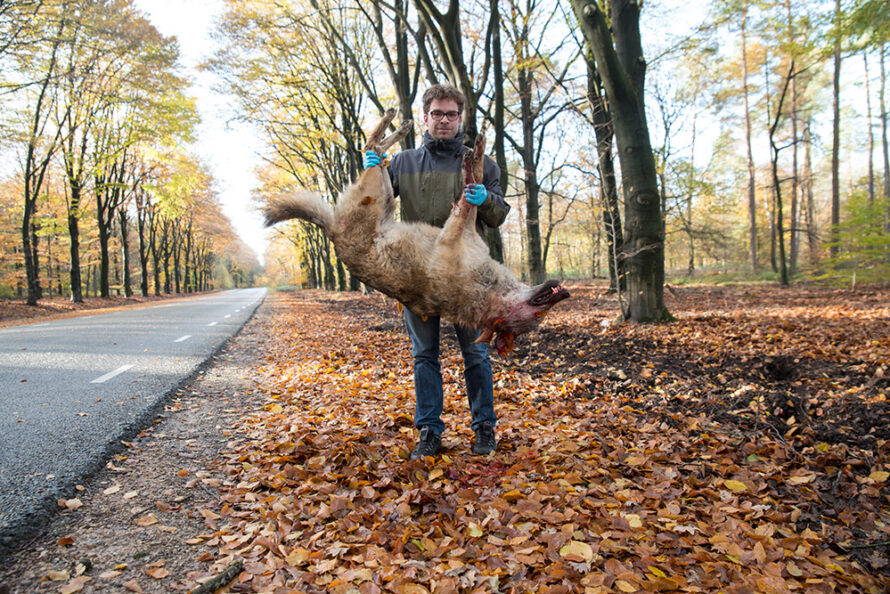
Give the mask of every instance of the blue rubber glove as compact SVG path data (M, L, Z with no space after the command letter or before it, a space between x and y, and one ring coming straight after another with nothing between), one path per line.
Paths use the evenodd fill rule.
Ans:
M465 189L465 194L467 201L471 204L478 206L484 203L488 196L487 188L482 184L476 184L474 185L468 184Z
M379 156L373 151L369 150L365 152L363 159L363 168L366 169L379 165L381 162L381 160L386 158L386 155Z

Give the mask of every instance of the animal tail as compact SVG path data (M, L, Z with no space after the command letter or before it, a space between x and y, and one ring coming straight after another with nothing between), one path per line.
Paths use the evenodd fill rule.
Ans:
M278 222L297 218L319 225L329 236L333 228L334 220L333 208L319 195L311 192L301 192L295 194L291 194L272 199L262 208L265 216L265 225L270 226Z

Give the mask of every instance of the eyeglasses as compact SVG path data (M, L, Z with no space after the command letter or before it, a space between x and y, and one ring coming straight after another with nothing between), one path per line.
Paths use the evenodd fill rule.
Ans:
M429 112L429 116L435 121L440 121L444 116L448 121L452 122L458 119L460 112L454 111L445 112L438 110L433 111Z

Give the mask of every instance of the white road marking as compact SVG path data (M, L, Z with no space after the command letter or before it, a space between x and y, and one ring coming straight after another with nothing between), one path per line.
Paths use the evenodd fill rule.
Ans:
M128 370L134 366L132 365L124 365L115 370L104 375L91 381L91 383L103 383Z
M209 322L208 326L214 326L219 322L215 321L210 323Z
M185 335L175 340L173 341L177 343L179 342L183 342L189 339L193 335Z

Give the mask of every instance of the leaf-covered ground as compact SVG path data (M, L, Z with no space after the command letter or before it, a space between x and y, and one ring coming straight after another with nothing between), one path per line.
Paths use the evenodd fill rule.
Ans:
M443 363L446 391L444 453L438 458L411 462L406 457L415 439L410 355L399 315L393 303L377 296L307 292L273 296L264 365L255 371L257 387L268 396L263 409L242 418L222 467L229 479L222 484L220 508L204 515L207 530L198 537L214 550L213 574L243 559L243 570L230 587L232 592L633 592L637 591L730 592L883 592L890 588L887 554L890 538L888 435L890 428L890 290L836 291L812 288L680 288L666 296L677 323L659 326L614 325L616 302L592 286L573 286L573 298L556 309L540 332L520 339L512 358L494 357L499 451L487 458L472 457L459 354L452 334L446 334Z

